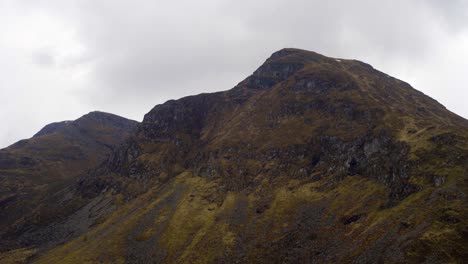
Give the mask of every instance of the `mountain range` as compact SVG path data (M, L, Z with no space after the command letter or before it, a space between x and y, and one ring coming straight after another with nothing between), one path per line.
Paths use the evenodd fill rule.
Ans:
M0 262L7 263L462 263L468 259L468 121L447 110L443 105L407 84L356 60L330 58L314 52L289 48L276 51L251 75L230 90L190 96L156 105L138 122L102 112L92 112L76 120L49 124L31 138L16 143L0 152Z

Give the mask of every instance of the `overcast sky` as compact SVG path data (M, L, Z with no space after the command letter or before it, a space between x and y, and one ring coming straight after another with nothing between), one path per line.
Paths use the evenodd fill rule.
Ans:
M140 121L153 106L167 100L189 95L230 89L254 71L273 52L287 46L315 51L328 56L362 60L387 73L408 82L414 87L437 100L459 115L468 119L468 0L390 0L386 1L366 0L355 1L273 0L242 1L238 0L159 1L155 0L0 0L0 148L21 139L30 137L49 122L75 119L93 110L106 111Z

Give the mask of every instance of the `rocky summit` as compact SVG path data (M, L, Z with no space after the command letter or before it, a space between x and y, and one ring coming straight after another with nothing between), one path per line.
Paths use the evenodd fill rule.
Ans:
M462 263L468 259L468 121L452 113L439 103L408 85L360 61L330 58L313 52L296 49L283 49L273 54L250 76L228 91L186 97L155 106L139 124L107 114L91 113L75 121L48 125L31 139L19 142L0 152L0 174L2 193L0 204L0 263L340 263Z

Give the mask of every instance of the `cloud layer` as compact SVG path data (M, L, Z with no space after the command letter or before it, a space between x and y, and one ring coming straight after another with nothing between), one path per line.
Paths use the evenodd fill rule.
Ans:
M277 0L240 1L226 0L175 1L59 0L5 0L0 3L0 72L0 101L2 108L0 115L0 147L6 146L20 139L29 137L46 124L54 121L74 119L92 110L107 111L138 120L155 105L166 100L193 94L229 89L255 70L271 53L284 47L293 47L312 50L328 56L360 59L383 71L408 82L421 91L438 100L454 112L467 118L468 80L468 2L461 0L444 1L432 0L353 1Z

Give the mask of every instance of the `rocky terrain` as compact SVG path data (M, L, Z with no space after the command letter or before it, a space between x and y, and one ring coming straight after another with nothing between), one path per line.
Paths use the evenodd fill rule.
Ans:
M88 159L88 163L52 167L41 184L51 185L51 179L78 179L71 184L48 188L42 192L43 209L34 209L31 216L12 226L6 208L9 197L2 199L0 213L3 226L9 228L3 233L0 260L6 263L19 260L36 263L461 263L468 258L468 121L452 113L439 103L403 82L385 74L360 61L330 58L313 52L295 49L283 49L275 53L250 76L228 91L190 96L155 106L133 130L121 145L114 141L99 151L76 151L69 145L63 154L49 153L50 157L75 159L85 152L87 157L113 149L106 160L98 164L98 158ZM28 166L38 156L28 144L20 142L5 150L0 165L19 147L31 154L28 159L16 158L7 171ZM60 131L68 135L63 123L48 126L38 133L38 139ZM31 174L4 176L0 174L4 178L42 179ZM21 193L22 187L9 190L12 196ZM69 170L80 172L80 176L67 174Z

